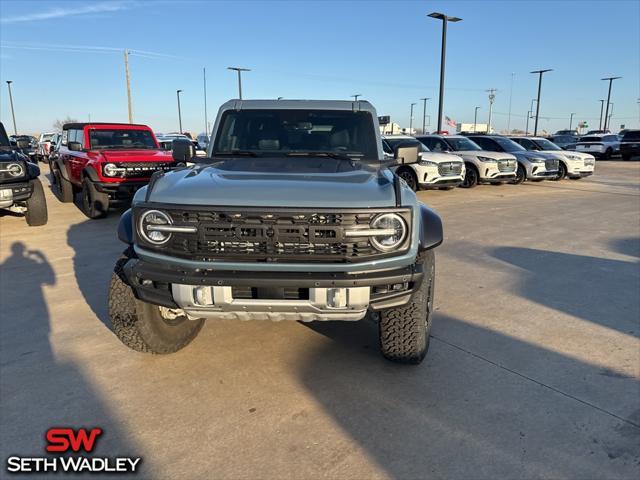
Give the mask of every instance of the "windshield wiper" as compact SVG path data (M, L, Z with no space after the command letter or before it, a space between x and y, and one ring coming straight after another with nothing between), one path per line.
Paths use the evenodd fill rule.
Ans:
M359 159L362 155L358 154L354 154L350 155L345 153L326 151L319 151L315 152L289 152L285 155L290 156L294 156L317 157L327 157L335 159L352 161Z
M260 156L257 152L248 150L232 150L228 152L214 152L214 156L224 157L225 156L245 156L256 157Z

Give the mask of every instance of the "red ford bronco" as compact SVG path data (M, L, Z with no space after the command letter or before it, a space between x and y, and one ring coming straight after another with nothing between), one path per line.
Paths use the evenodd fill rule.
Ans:
M51 164L53 189L57 197L63 202L72 202L76 192L81 193L81 206L85 214L90 218L101 218L106 216L110 205L130 202L136 190L148 183L152 174L159 170L168 170L178 166L173 159L171 152L161 149L152 130L146 125L109 123L70 123L63 126L62 140L57 157Z

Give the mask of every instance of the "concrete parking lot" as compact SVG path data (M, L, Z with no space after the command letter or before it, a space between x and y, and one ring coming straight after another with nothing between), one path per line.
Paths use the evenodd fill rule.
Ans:
M60 204L51 194L44 174L49 206L49 225L29 229L22 218L6 214L0 218L0 277L1 313L0 427L2 462L11 454L41 456L44 452L44 433L50 426L99 426L105 430L95 453L99 456L143 456L143 478L516 478L640 478L640 162L598 162L596 176L583 180L422 192L418 195L443 216L446 238L437 255L436 312L429 355L422 366L399 366L385 361L378 353L375 319L353 323L209 322L189 348L171 356L148 356L126 349L110 331L106 306L107 287L113 265L124 247L115 237L117 212L105 220L87 220L74 204Z

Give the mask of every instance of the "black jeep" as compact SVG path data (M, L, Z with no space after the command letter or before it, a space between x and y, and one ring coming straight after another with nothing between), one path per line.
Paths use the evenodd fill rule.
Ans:
M39 179L40 169L36 164L29 160L28 156L23 153L23 149L28 147L28 140L16 139L17 146L12 146L3 124L0 122L0 208L24 213L28 226L39 226L47 223L48 216L45 196L43 188Z

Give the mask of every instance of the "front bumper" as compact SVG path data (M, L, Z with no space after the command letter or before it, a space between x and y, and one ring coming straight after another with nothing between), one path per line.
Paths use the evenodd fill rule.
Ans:
M432 189L444 187L455 187L461 184L464 180L465 171L464 168L464 164L462 164L462 170L459 174L455 173L447 174L441 174L437 166L427 166L419 163L414 166L419 185L421 189Z
M111 182L94 182L95 189L99 192L108 194L111 200L121 201L131 200L137 191L148 184L149 178L141 181Z
M0 195L0 208L7 208L12 206L16 202L25 201L30 198L34 188L30 182L20 182L16 183L0 184L0 190L4 191Z
M136 298L145 302L170 308L180 308L194 318L239 319L303 320L358 320L364 317L368 310L379 310L407 304L424 279L424 273L420 264L390 270L354 273L323 273L227 271L193 269L157 264L138 259L131 259L123 269ZM255 298L232 298L235 286L266 293ZM300 298L284 299L281 292L288 288L302 292Z

